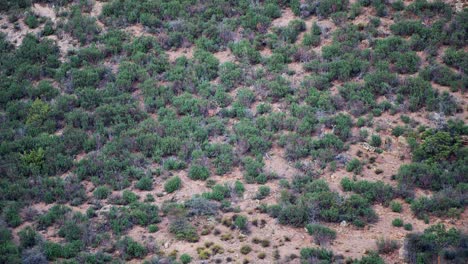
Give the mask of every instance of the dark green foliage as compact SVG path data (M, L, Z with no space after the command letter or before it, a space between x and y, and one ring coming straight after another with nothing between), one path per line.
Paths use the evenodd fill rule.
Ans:
M280 223L299 227L303 226L310 221L322 220L328 222L340 222L344 220L352 223L358 226L364 226L366 223L375 221L377 217L375 213L370 206L368 200L358 195L351 195L349 198L345 199L334 192L330 191L326 183L319 180L312 181L310 178L303 177L302 179L304 186L302 194L295 199L294 204L291 204L292 201L288 200L272 207L268 208L268 213L273 217L277 217Z
M359 260L356 260L352 263L359 264L384 264L385 262L378 254L377 252L371 251L368 255L364 256Z
M134 186L140 190L144 190L148 191L153 189L153 181L150 177L144 176L146 177L142 177Z
M247 61L248 63L255 64L260 62L261 56L259 51L255 50L255 49L248 41L244 40L241 41L230 45L230 48L233 54L241 60Z
M287 42L290 43L295 43L299 34L306 29L305 22L301 20L294 20L290 22L289 21L288 26L275 29L276 33L281 41Z
M230 188L226 185L217 184L212 188L212 192L203 193L202 196L203 197L207 199L209 199L217 201L221 201L230 196Z
M121 256L126 260L130 260L136 258L140 259L144 258L147 254L148 253L146 248L140 244L129 237L125 237L118 241L118 246L120 250Z
M320 245L325 245L336 238L336 232L333 230L325 226L318 224L308 224L306 227L307 231L310 235L314 237L315 242Z
M320 1L317 6L316 11L317 15L324 17L327 17L332 14L339 11L343 11L347 9L348 5L348 1L346 0L323 0L325 1Z
M243 160L243 164L245 172L244 175L244 179L248 182L246 183L251 183L255 182L256 178L258 178L261 174L263 169L264 163L261 161L256 160L249 157L248 157Z
M397 72L403 74L408 74L416 73L418 70L420 62L420 57L414 52L407 52L405 53L395 54L392 59L394 60L394 65Z
M374 147L380 147L382 145L382 141L379 135L372 135L370 139L370 140L369 144Z
M409 253L406 257L409 263L426 263L437 262L438 257L439 259L447 263L462 263L466 258L467 247L466 244L467 235L453 228L448 229L442 224L437 224L426 229L423 233L417 234L409 234L406 239L407 241L405 250Z
M242 230L247 230L248 226L248 220L246 216L240 215L235 215L234 221L234 225L238 228Z
M342 178L341 185L344 191L352 191L361 195L366 198L371 202L375 202L385 204L389 204L390 200L396 196L395 191L391 186L382 182L383 181L372 182L364 180L358 181L353 181L348 178Z
M167 180L165 184L164 183L164 188L166 192L171 193L181 188L182 183L181 179L177 176L175 176Z
M458 68L461 71L465 71L468 67L468 53L463 51L464 50L456 50L452 48L448 48L445 52L443 59L444 63L445 63L450 66Z
M39 21L36 15L28 12L24 20L25 24L30 28L33 29L38 27L39 23Z
M3 263L10 263L17 264L21 263L21 260L19 248L17 247L13 241L13 237L10 230L2 225L0 225L0 262Z
M44 247L44 253L48 260L55 260L59 258L63 258L67 259L72 258L77 256L79 252L83 249L83 245L81 241L73 241L75 242L64 244L59 244L51 242L46 242L43 247Z
M185 253L181 255L180 258L179 257L181 263L183 264L187 264L191 262L192 261L192 257L189 255Z
M59 220L63 220L68 212L71 210L69 207L61 205L54 205L54 206L50 208L48 212L42 215L38 218L38 228L43 229L44 229L52 225L57 221Z
M0 214L0 263L100 263L130 261L151 254L150 263L176 261L175 251L168 260L160 258L152 243L141 245L122 236L137 225L151 232L157 232L160 217L169 217L171 231L179 239L194 241L198 239L197 228L203 228L203 235L211 228L198 226L198 218L217 217L220 211L237 213L229 226L244 229L249 225L238 206L246 191L258 188L258 198L274 199L264 184L282 187L276 204L260 205L259 209L287 225L313 228L314 237L332 239L332 230L308 224L349 222L359 228L378 220L372 204L379 203L401 212L400 198L411 204L411 213L422 219L462 217L466 206L466 128L464 121L452 122L449 115L463 116L464 105L459 94L466 91L466 10L456 11L441 1L410 1L360 0L350 6L348 1L327 0L315 1L199 1L109 0L103 4L102 14L96 17L93 1L51 1L7 0L0 5L4 34L0 34ZM383 136L391 132L394 137L406 136L414 163L404 165L392 179L398 182L397 187L378 182L344 179L342 185L345 195L332 191L321 178L328 173L347 169L357 174L366 167L383 177L375 155L358 154L360 161L343 153L358 140L389 151L392 146ZM415 251L415 263L443 262L463 263L464 237L436 252L432 243L436 236L432 234ZM166 202L162 215L154 204L182 187L181 178L172 175L178 171L197 181L206 179L208 191L181 202ZM301 253L302 263L317 262L384 263L381 258L371 252L359 260L345 260L323 249L304 249ZM277 158L285 158L297 173L284 180L270 169ZM388 115L403 114L408 110L425 114L410 113L404 126L381 127ZM33 14L32 3L60 9L54 21ZM59 244L43 240L36 230L53 228L62 239ZM239 168L245 179L217 183L211 174L224 175L237 174ZM19 232L19 247L8 230L24 223L33 226ZM166 192L139 196L133 190L151 191L156 183ZM37 215L32 208L41 203L51 204L48 212ZM281 257L275 249L270 261L294 261L295 255ZM308 33L303 19L310 20L311 15L319 18ZM414 198L414 188L430 190L431 195ZM84 202L93 204L83 216L75 213ZM353 20L370 12L378 17L369 17L363 25ZM24 24L35 33L18 38ZM296 15L293 19L283 17L288 7ZM179 262L190 262L191 256L181 255ZM430 125L414 130L426 118ZM357 133L355 126L374 132ZM95 188L87 195L89 181ZM262 184L247 188L244 184ZM263 252L254 252L263 260Z
M23 249L31 248L37 245L41 240L40 235L31 227L29 226L25 228L18 232L18 235L20 239L20 244Z
M235 159L232 147L227 144L211 144L206 147L207 156L212 158L215 169L216 174L223 175L231 171L233 164L234 166Z
M404 223L402 219L398 218L396 218L392 220L392 225L396 227L402 227Z
M358 158L354 158L348 162L346 166L346 171L351 172L355 172L353 173L357 174L361 173L362 169L362 165Z
M19 210L20 210L19 206L15 204L11 204L11 205L7 207L3 210L2 217L8 225L10 227L14 227L12 228L19 226L22 222L22 221Z
M270 188L267 186L260 186L258 189L258 191L256 195L256 198L260 200L266 198L270 193Z
M317 259L326 263L332 263L334 260L334 255L332 251L327 250L323 248L302 248L300 252L301 258L302 263L308 263L312 261Z
M64 31L68 32L74 37L78 39L82 44L88 43L93 40L94 40L97 35L100 31L100 29L95 22L95 18L84 15L82 13L78 6L73 6L70 14L68 22L63 26Z
M206 180L210 176L210 172L208 168L204 166L198 165L194 165L190 167L190 169L188 175L192 180Z
M221 83L226 86L229 90L235 87L239 84L242 83L242 77L243 79L242 72L243 72L241 68L236 64L231 62L227 62L222 64L221 64L219 68L219 74Z
M390 206L393 212L398 212L399 214L402 210L402 206L401 203L394 201L393 200L390 204Z

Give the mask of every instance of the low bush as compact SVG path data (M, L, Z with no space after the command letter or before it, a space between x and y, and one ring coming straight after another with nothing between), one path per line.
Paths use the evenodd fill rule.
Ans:
M379 254L389 254L399 249L400 246L396 240L392 240L383 238L381 238L376 241L377 246L377 250Z
M362 169L362 165L358 158L353 158L352 160L347 163L346 167L346 171L351 172L355 172L353 173L357 174L361 173Z
M466 251L466 247L463 242L467 239L467 235L454 228L447 229L443 224L437 224L425 229L423 233L414 233L407 235L406 239L407 243L405 243L405 251L408 252L406 259L410 263L430 263L440 259L441 262L454 263L463 263L466 257L465 253Z
M186 253L183 253L185 254L180 255L179 259L182 264L187 264L191 262L192 261L192 257Z
M248 220L246 216L240 215L235 215L234 221L234 225L241 230L247 230L248 226Z
M180 189L182 185L182 181L181 180L178 176L171 177L173 178L168 179L164 185L164 190L169 193L175 192L176 190Z
M393 200L390 204L391 210L394 212L398 212L399 214L402 210L402 206L401 203L394 201Z
M256 195L256 199L260 199L259 200L266 198L270 193L270 188L267 186L260 186L258 189L258 191Z
M208 168L204 166L198 165L192 165L189 170L188 175L192 180L205 180L209 178L210 174L210 172Z
M135 187L140 190L142 190L149 191L153 189L153 181L150 177L146 176L143 176L135 185Z
M307 224L306 228L309 234L314 237L315 243L321 246L323 245L327 245L328 243L336 238L336 232L333 230L325 226L318 224Z
M195 227L191 224L184 218L177 218L172 221L169 227L169 231L173 234L175 235L176 239L180 240L184 240L188 242L196 242L199 240L199 236Z
M240 249L240 253L244 255L245 255L249 254L252 250L252 248L248 245L243 245Z
M394 218L396 219L392 220L392 225L396 227L402 227L404 223L402 219L398 218Z
M140 244L129 237L123 237L117 244L122 257L124 259L128 261L129 260L137 258L137 259L141 259L145 257L147 255L148 251L144 246L140 245Z
M301 259L303 263L308 263L312 262L317 259L325 263L333 263L334 259L334 255L333 252L323 248L301 248L300 253Z
M192 197L191 199L187 200L184 204L185 206L188 210L188 215L191 216L195 216L204 215L208 216L210 215L212 216L217 214L219 208L218 204L207 199L202 197Z
M413 227L411 223L405 223L407 224L403 224L405 225L403 226L405 230L410 231L414 230L413 229Z

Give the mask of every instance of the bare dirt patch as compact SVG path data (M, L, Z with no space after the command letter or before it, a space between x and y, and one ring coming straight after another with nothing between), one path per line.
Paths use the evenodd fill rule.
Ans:
M193 57L194 47L189 47L191 48L182 48L175 50L166 51L166 53L170 62L174 62L177 58L184 56L190 59Z
M298 19L294 14L290 8L288 8L283 10L282 9L282 13L281 17L278 18L273 20L271 24L271 26L276 27L284 27L288 25L289 23L290 22L296 19Z
M226 50L213 53L214 56L219 60L220 64L228 62L232 62L235 61L235 57L231 52L230 50L226 49Z

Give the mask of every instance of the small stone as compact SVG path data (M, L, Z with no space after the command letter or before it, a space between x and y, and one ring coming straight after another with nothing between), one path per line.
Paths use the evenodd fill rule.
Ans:
M341 227L345 227L349 225L348 224L344 219L340 224Z

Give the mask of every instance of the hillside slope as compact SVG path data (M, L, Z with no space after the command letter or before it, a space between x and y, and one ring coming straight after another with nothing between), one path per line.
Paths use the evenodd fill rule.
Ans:
M467 263L468 129L467 125L468 9L461 1L307 0L256 1L122 0L6 0L0 7L0 263L145 263Z

